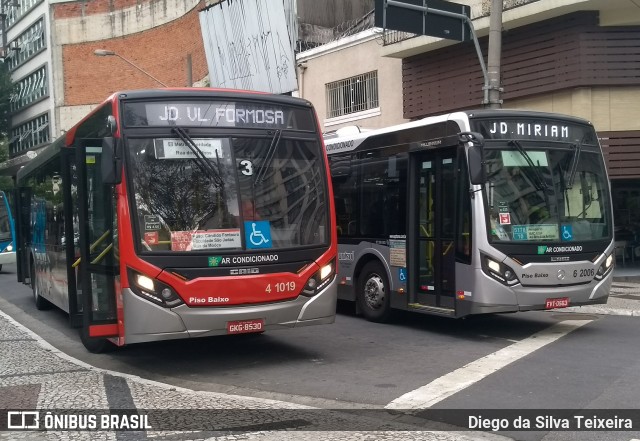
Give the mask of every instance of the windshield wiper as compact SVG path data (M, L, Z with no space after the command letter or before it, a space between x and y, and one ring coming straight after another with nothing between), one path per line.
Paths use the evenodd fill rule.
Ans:
M224 187L225 183L220 176L219 172L213 167L200 148L195 143L185 130L180 127L175 126L171 128L192 152L196 158L196 163L203 173L204 174L212 178L216 186L220 188ZM216 156L219 162L219 159L216 150Z
M266 171L270 165L280 140L282 132L280 129L276 129L273 137L267 151L260 170L256 176L254 182L254 186L264 180L266 173Z
M572 189L574 179L576 174L583 141L582 140L578 142L571 145L574 149L574 153L571 164L569 178L567 182L566 189Z
M515 140L511 140L508 144L514 145L518 151L528 164L534 175L533 181L535 186L537 190L543 190L546 194L546 190L548 190L548 187L542 176L536 166L533 162L531 158L519 142Z

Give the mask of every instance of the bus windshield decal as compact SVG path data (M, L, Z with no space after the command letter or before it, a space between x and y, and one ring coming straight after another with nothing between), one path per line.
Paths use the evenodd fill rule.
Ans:
M218 101L207 101L203 102L125 102L124 121L126 127L163 126L233 127L303 130L310 131L315 130L315 123L312 113L306 109L281 106L267 103L253 103Z
M241 234L240 229L223 229L221 230L176 231L171 232L171 251L178 251L207 250L213 249L238 248L241 246Z
M196 157L194 153L183 141L175 139L157 139L155 142L155 159L193 159ZM221 139L193 139L193 141L202 152L206 158L214 159L218 158L220 159L224 158Z
M559 240L558 225L556 224L540 224L538 225L513 225L512 230L513 240L526 240L530 241L549 240Z

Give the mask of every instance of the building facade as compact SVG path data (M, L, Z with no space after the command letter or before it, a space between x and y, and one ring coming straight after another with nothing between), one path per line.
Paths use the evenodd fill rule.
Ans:
M207 66L198 13L204 8L222 0L0 0L1 11L6 11L5 17L4 48L0 53L9 65L17 91L12 100L12 127L10 137L10 160L0 165L0 175L12 175L41 149L58 137L110 94L118 90L161 87L204 86L209 84ZM283 2L289 20L298 26L298 50L321 45L334 39L342 24L357 28L363 26L359 18L373 12L373 0L329 0L325 2L310 0L287 0ZM94 54L97 49L112 56L99 57Z
M12 175L41 149L62 134L109 95L117 90L168 86L181 87L192 86L208 76L198 17L198 11L206 4L197 0L142 1L124 0L63 1L47 0L10 0L20 6L8 8L5 31L7 51L5 61L9 66L16 90L11 100L12 126L9 141L10 160L0 166L0 174ZM94 54L99 49L107 51L111 56L99 57Z
M640 104L640 15L640 5L635 1L568 0L561 2L550 0L504 0L501 65L502 107L563 113L588 119L596 126L603 147L613 191L617 236L628 240L640 239ZM368 38L366 32L334 44L334 49L322 52L319 48L298 54L298 62L306 66L300 92L313 102L324 120L324 129L329 131L352 125L375 128L457 110L483 107L484 77L473 44L377 29L368 31L379 36ZM350 80L371 72L372 66L378 66L379 106L369 115L353 106L341 115L341 119L331 118L327 110L335 106L330 92L332 85L342 80L351 90L342 94L360 97ZM490 0L457 0L471 7L471 17L486 60L488 46Z

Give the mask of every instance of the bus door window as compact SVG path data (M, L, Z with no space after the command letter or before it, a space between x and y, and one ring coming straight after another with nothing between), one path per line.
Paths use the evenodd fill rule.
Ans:
M86 245L88 249L88 255L83 257L88 261L79 263L83 269L83 276L90 278L84 285L91 293L91 309L89 316L92 323L116 320L115 288L114 273L118 263L115 251L117 247L116 241L118 240L116 210L115 211L116 197L114 185L107 186L102 183L101 170L101 147L87 146L82 165L85 179L82 183L85 198L79 206L85 206L86 224L82 227L87 235Z
M433 161L423 161L420 163L419 178L419 219L418 224L420 241L419 272L419 290L424 292L434 290L435 282L434 258L435 252L435 244L434 240L435 228L435 171Z
M458 184L457 211L457 221L456 234L458 238L456 255L457 261L469 264L471 263L471 245L472 241L471 232L471 200L469 184L468 168L464 154L464 149L462 149L459 156L459 165L457 179Z
M457 188L455 176L456 168L455 158L448 156L441 159L440 181L441 185L440 198L441 202L439 214L437 217L442 223L440 231L440 238L442 241L442 271L441 284L442 293L453 294L455 290L454 270L455 266L455 238L456 188Z
M453 297L455 290L456 228L456 204L457 196L456 173L457 161L455 153L441 153L437 151L425 153L418 161L418 216L417 223L419 243L419 250L417 266L418 275L417 282L416 299L419 304L438 307L454 308Z
M75 273L76 289L76 304L77 312L82 312L83 303L81 299L82 293L82 283L80 275L79 267L81 251L79 238L80 234L80 219L78 195L78 170L75 162L71 157L70 172L70 177L71 183L70 187L71 209L71 220L73 232L73 237L64 239L68 247L73 247L73 261L70 263Z

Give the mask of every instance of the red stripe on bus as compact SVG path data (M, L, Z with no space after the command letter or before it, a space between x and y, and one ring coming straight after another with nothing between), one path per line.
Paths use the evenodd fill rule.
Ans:
M118 337L118 324L106 324L104 325L89 325L89 337Z

